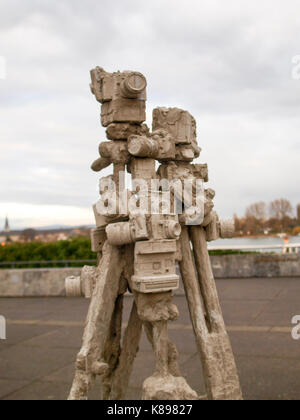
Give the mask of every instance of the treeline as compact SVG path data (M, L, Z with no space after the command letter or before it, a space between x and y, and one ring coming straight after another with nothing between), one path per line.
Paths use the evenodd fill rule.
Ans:
M24 244L20 243L12 243L2 247L0 247L0 263L9 262L45 261L78 260L93 260L97 258L96 254L91 251L91 243L89 238L83 237L79 237L72 240L60 241L49 243L29 242ZM16 264L15 268L45 267L45 265L35 264L28 266L23 266ZM62 267L58 263L50 266L53 267ZM81 266L83 265L74 263L69 266ZM7 268L7 266L3 266L0 268Z
M293 207L289 200L283 199L277 199L268 204L264 202L255 203L249 206L246 210L244 217L240 218L235 214L235 220L237 235L243 236L248 235L271 234L284 233L292 235L296 235L300 234L300 204L297 208L297 215L295 215Z

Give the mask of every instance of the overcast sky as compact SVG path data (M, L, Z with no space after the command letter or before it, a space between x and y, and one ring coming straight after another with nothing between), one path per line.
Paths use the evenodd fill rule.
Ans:
M287 197L295 205L300 202L299 184L300 174L299 154L300 150L300 79L292 78L292 58L300 54L300 0L184 0L84 0L1 0L0 27L0 56L4 57L7 64L6 79L0 81L0 224L4 224L4 218L7 213L13 227L59 225L93 224L92 205L97 199L97 182L99 176L90 170L90 163L98 157L97 151L99 142L105 140L105 131L99 123L100 106L89 91L89 70L99 65L110 71L130 69L143 72L148 80L148 123L154 106L176 106L190 111L197 118L199 143L203 150L200 161L210 165L210 187L216 190L216 208L221 217L230 217L234 213L243 214L247 205L257 201Z

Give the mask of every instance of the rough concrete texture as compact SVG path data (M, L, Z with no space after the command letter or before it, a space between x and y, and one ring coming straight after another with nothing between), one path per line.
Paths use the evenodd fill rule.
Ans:
M178 263L181 271L194 332L203 369L208 399L243 399L232 349L222 315L207 249L207 241L233 236L233 223L221 222L216 212L212 212L215 193L212 189L201 189L201 198L198 186L208 181L206 165L198 167L190 163L200 156L201 150L197 143L196 121L188 112L175 108L157 108L153 114L153 133L145 129L147 79L140 73L131 71L108 73L100 66L91 71L91 90L97 101L101 103L101 121L112 141L102 142L99 147L99 157L92 165L92 170L99 171L113 163L113 174L100 179L100 198L95 209L96 230L92 233L92 247L98 251L98 265L96 269L83 270L81 277L68 277L66 293L70 296L90 296L91 300L84 333L82 346L76 360L75 375L69 400L86 400L97 375L102 385L102 399L107 400L117 395L121 398L125 393L125 389L120 389L120 383L124 388L131 373L132 363L137 354L138 343L125 341L126 336L140 336L142 323L145 327L155 358L155 369L153 374L144 382L143 399L164 399L179 400L198 399L198 395L187 383L179 371L177 346L169 339L168 322L178 319L179 311L172 301L173 291L178 289L180 277L177 272ZM132 292L135 301L124 341L121 333L124 295L128 291ZM172 180L177 180L176 186L160 187L152 181L163 181L156 169L156 160L175 170ZM125 190L125 172L126 168L133 180L131 190ZM179 201L185 212L178 211ZM193 242L194 255L191 250L191 238ZM133 130L132 125L141 127ZM126 132L130 136L123 138ZM132 197L136 205L132 206Z
M65 296L65 278L69 276L80 276L81 270L80 268L59 268L55 269L27 269L5 270L0 270L0 297L37 296Z
M214 256L211 257L213 271L216 278L250 278L255 277L259 278L272 277L291 277L300 276L300 255L292 255L252 254L246 255L236 255Z
M192 253L190 247L190 240L187 227L183 229L181 240L182 259L180 263L181 272L195 336L205 380L207 396L209 400L238 400L242 399L242 394L234 358L229 338L227 334L223 317L206 247L205 231L200 227L193 226L192 231L192 240L195 253L195 260L198 277L193 267L194 262Z
M153 376L149 378L144 382L143 387L143 393L142 400L154 400L158 401L165 400L198 400L199 398L196 392L192 390L183 377L175 377L171 375L164 376Z
M121 259L121 252L118 248L105 244L103 251L103 257L97 269L96 277L101 281L97 281L91 302L86 322L86 326L83 337L83 341L81 349L77 357L75 377L73 383L69 398L71 400L83 400L87 399L89 391L94 381L96 375L105 375L110 369L114 370L111 366L112 361L111 356L114 352L114 337L116 336L120 339L121 324L122 320L121 316L122 308L117 306L118 310L113 318L115 304L119 293L119 280L125 264L124 259ZM114 328L114 332L110 335L110 328ZM117 360L119 351L117 348ZM115 324L119 322L119 327ZM119 347L119 342L115 344ZM104 350L106 345L107 351Z

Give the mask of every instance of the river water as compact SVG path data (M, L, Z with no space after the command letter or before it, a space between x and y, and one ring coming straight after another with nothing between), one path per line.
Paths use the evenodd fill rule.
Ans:
M241 238L221 239L211 242L209 245L214 246L232 246L230 245L237 246L241 245L244 246L253 245L257 246L257 251L261 251L259 250L260 245L269 245L271 246L276 245L280 245L284 244L284 240L278 237L273 237L268 236L264 237L259 237L255 238L253 237L249 238L245 237ZM300 236L289 236L290 244L295 243L300 244ZM281 249L275 249L269 248L271 249L264 249L263 252L281 252Z

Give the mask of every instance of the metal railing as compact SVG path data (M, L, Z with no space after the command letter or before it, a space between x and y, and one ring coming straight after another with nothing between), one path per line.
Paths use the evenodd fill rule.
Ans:
M291 253L298 253L300 248L300 243L296 243L294 244L290 244L268 245L232 245L224 246L226 245L214 246L208 246L209 251L224 251L228 250L235 251L258 251L262 252L265 250L278 250L278 249L282 251L282 254Z
M14 268L17 266L25 266L23 267L29 266L44 265L49 266L58 265L62 265L66 267L69 267L74 264L93 264L97 263L97 259L85 259L81 260L61 260L39 261L16 261L0 262L0 267L4 267L8 266L12 268Z

